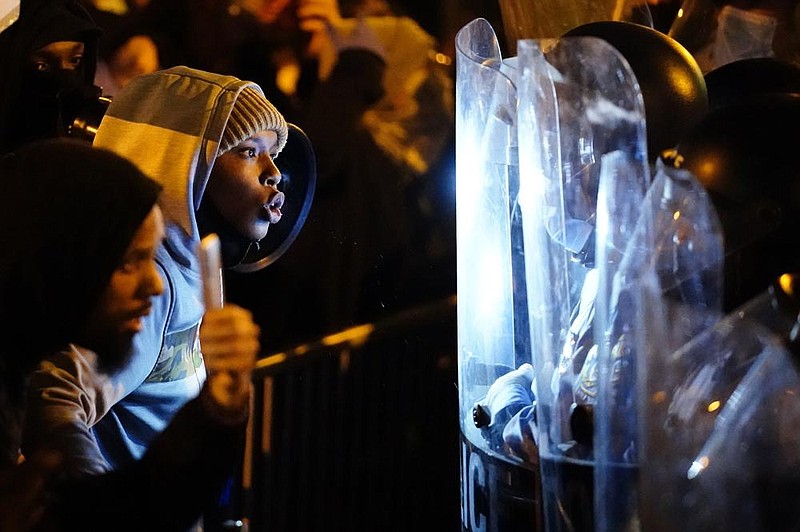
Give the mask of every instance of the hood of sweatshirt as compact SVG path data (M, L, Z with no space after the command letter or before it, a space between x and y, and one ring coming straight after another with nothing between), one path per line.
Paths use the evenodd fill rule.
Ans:
M94 140L94 146L107 148L131 160L148 176L163 186L160 202L167 227L165 244L174 258L181 264L197 271L195 252L200 239L196 215L214 162L217 156L221 138L235 101L245 86L261 90L256 84L233 77L206 72L181 66L164 70L135 79L116 96L106 112Z

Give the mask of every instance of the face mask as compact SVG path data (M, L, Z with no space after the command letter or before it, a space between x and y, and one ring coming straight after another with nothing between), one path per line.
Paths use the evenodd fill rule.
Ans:
M22 80L22 94L28 97L45 100L55 100L60 91L74 89L80 86L83 78L83 70L79 68L74 70L58 69L44 72L30 71L24 74Z
M82 79L82 70L59 70L45 72L29 71L23 75L19 102L16 107L17 118L15 136L22 142L42 138L48 138L57 136L63 133L60 119L61 108L58 96L62 92L75 89L80 86Z
M777 20L772 17L752 13L726 5L720 12L717 31L713 49L714 62L717 67L738 60L752 58L773 57L772 43L777 24Z

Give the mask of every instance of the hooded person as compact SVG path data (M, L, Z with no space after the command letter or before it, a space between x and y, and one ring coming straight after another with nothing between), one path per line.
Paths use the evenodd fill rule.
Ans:
M113 385L119 389L119 399L92 428L101 456L84 456L83 464L74 464L77 472L95 472L115 468L141 456L151 441L165 428L174 414L199 392L207 376L198 333L204 310L201 270L196 251L202 236L214 231L221 237L224 265L237 264L252 243L264 238L271 224L279 222L284 196L276 187L281 177L274 160L287 142L287 124L280 112L265 99L258 85L229 76L218 75L183 67L176 67L136 78L116 96L99 128L93 144L126 157L165 189L159 201L165 220L165 238L155 257L165 283L164 293L153 301L152 311L142 322L142 330L135 338L130 363L112 375ZM53 368L48 388L38 391L44 401L60 393L63 399L50 410L57 417L84 410L75 394L63 401L64 391L70 384L69 368Z
M3 368L4 424L2 435L11 439L3 445L5 463L14 463L17 458L21 425L5 415L10 412L21 413L24 405L24 382L42 358L70 342L81 339L76 332L82 330L95 304L120 262L132 236L156 203L161 187L141 174L134 166L105 151L92 152L88 162L85 154L69 142L54 148L46 144L5 156L0 164L0 192L6 201L14 200L0 214L0 238L7 252L0 256L0 319L9 348L0 352L0 364ZM30 334L31 326L37 326L37 334ZM55 202L44 198L59 198ZM62 178L68 172L70 179Z
M162 188L130 162L112 152L67 139L49 139L32 142L0 160L0 191L9 204L0 216L0 237L6 251L0 259L0 314L7 347L0 354L4 456L0 469L0 524L3 530L26 530L41 517L38 530L186 530L217 502L240 461L248 412L249 386L240 390L218 386L233 374L240 380L250 376L258 349L258 330L247 311L231 304L206 313L201 334L208 349L209 379L198 397L185 405L140 460L112 472L95 475L78 475L72 463L83 459L82 449L96 447L88 430L84 439L71 439L73 427L85 426L111 404L117 389L108 377L129 364L130 349L154 298L164 291L164 283L154 257L164 235L163 217L157 204ZM39 409L67 400L78 389L77 401L85 408L57 420ZM19 428L23 417L55 422L49 425L25 423L24 438L31 438L36 450L19 457ZM22 395L30 374L30 385L61 381L62 389L48 388L52 396ZM40 485L30 480L38 476L48 480ZM75 380L63 378L70 369ZM45 497L37 496L37 489L44 489ZM52 466L58 474L46 475ZM53 368L62 363L61 374Z
M66 134L65 107L74 107L81 89L94 89L94 79L98 54L98 41L102 32L78 0L21 0L19 19L0 34L0 109L0 153L5 153L28 141L58 136ZM68 92L76 96L67 103L62 97Z

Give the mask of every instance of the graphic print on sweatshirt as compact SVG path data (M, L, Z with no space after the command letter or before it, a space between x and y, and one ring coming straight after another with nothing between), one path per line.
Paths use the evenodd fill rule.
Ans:
M188 329L171 333L166 336L163 346L153 370L144 382L150 383L159 382L169 382L184 379L196 374L198 370L203 364L199 341L199 322Z

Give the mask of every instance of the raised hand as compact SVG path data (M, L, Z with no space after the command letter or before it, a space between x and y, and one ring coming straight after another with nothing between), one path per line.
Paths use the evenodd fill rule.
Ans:
M252 315L248 310L233 304L227 304L220 309L208 310L204 316L200 331L200 341L207 371L210 396L218 407L234 413L246 409L249 402L252 372L260 349L259 336L260 330L253 320Z

